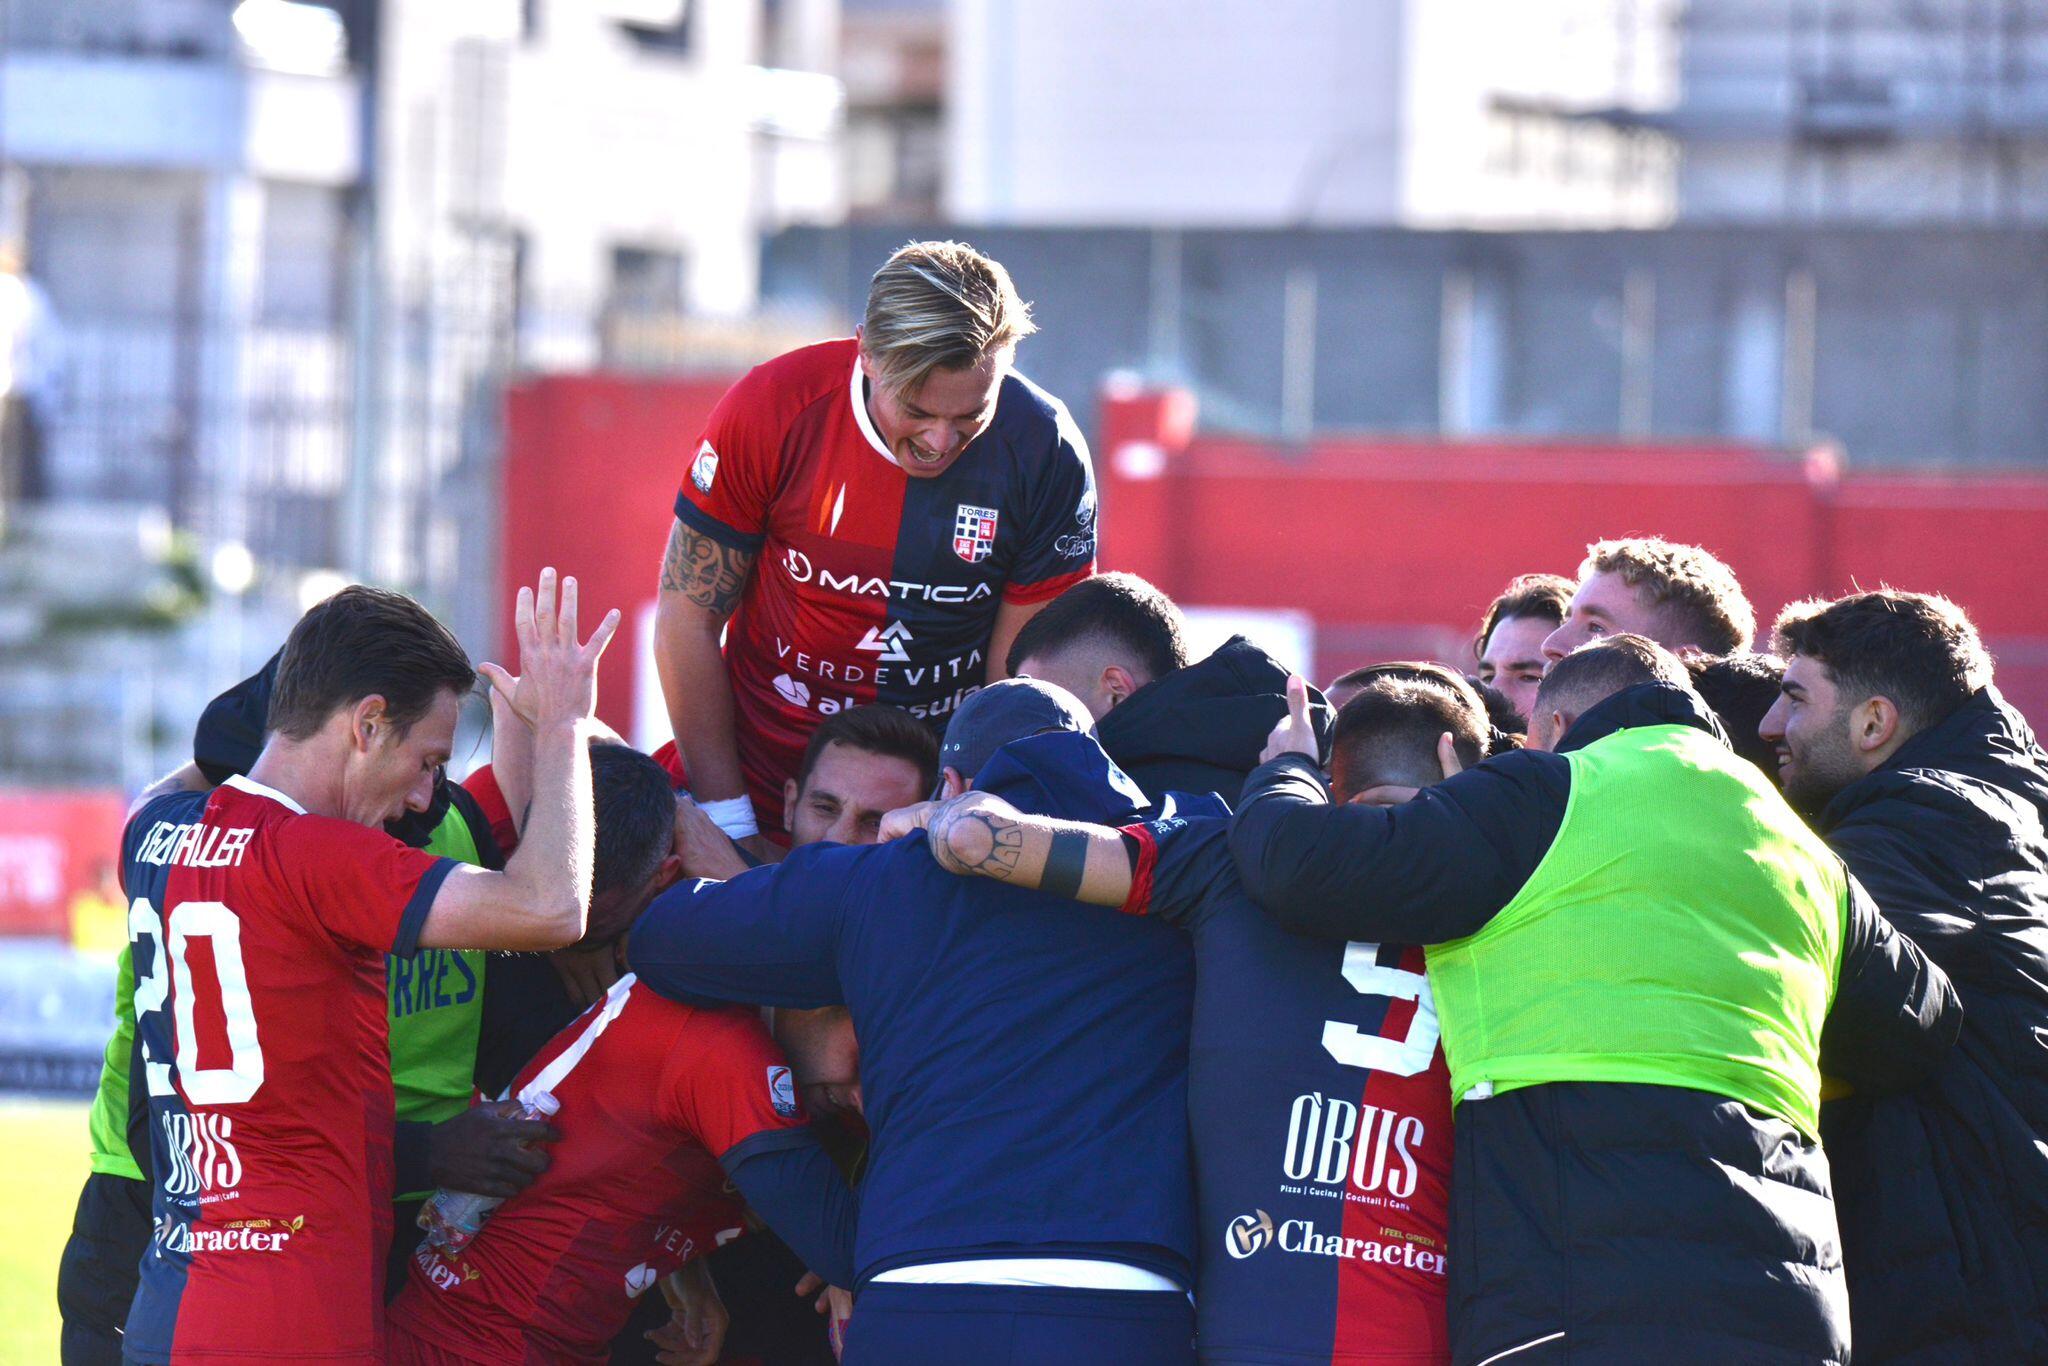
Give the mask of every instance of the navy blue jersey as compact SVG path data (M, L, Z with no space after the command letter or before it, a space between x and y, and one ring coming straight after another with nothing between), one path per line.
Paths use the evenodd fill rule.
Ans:
M992 1256L1067 1256L1127 1261L1190 1283L1193 1243L1186 1076L1193 959L1187 938L1163 923L941 871L920 834L883 846L812 845L723 883L696 882L663 893L637 923L628 954L641 979L665 995L799 1007L847 1004L860 1042L865 1115L872 1132L855 1257L862 1281L897 1265ZM1089 738L1069 733L1015 742L990 767L1022 747L1067 762L1086 751L1098 771L1115 771Z
M1204 1361L1275 1363L1448 1363L1446 1319L1447 1194L1453 1146L1448 1078L1420 948L1305 939L1280 930L1243 892L1228 850L1228 819L1165 820L1128 828L1142 843L1136 908L1185 928L1193 939L1197 969L1189 1086L1198 1193L1198 1343Z

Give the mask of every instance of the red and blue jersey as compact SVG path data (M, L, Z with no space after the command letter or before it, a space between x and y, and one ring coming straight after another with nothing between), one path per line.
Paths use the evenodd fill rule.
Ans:
M906 475L871 424L856 342L846 338L803 348L758 367L733 386L716 406L682 483L674 511L685 526L757 558L725 642L743 768L758 811L779 812L783 788L821 716L875 701L902 707L938 727L987 676L986 654L999 605L1046 601L1094 571L1097 503L1086 443L1062 404L1014 372L1002 380L993 422L949 468L933 478Z
M124 1353L135 1361L381 1360L384 1252L392 1231L394 1098L387 1039L384 955L408 956L451 861L411 849L378 829L305 813L290 798L237 775L212 793L172 793L146 805L124 836L124 885L129 896L139 1063L146 1084L155 1225L126 1329Z
M1419 947L1309 940L1280 930L1244 893L1229 853L1227 819L1167 820L1127 828L1142 847L1135 906L1189 930L1195 949L1196 989L1189 1061L1189 1112L1194 1143L1199 1231L1197 1284L1198 1344L1204 1362L1428 1366L1447 1362L1446 1249L1452 1140L1449 1080Z
M740 1233L744 1209L721 1167L762 1150L808 1142L789 1067L753 1011L695 1008L660 997L628 975L541 1050L511 1085L512 1094L552 1093L562 1106L551 1122L562 1136L550 1149L550 1166L528 1188L499 1207L473 1241L458 1254L444 1255L423 1244L390 1311L392 1332L481 1363L603 1361L638 1297L676 1268Z

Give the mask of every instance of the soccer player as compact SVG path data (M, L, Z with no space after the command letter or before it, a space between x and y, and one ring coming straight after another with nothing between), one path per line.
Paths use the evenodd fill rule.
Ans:
M775 811L810 734L822 717L864 701L899 705L939 729L964 697L1002 672L1008 647L1027 618L1094 567L1097 500L1085 441L1064 406L1012 369L1016 344L1034 328L1003 266L958 242L920 242L900 248L874 276L863 322L852 338L804 347L750 371L718 403L682 481L661 576L655 651L677 743L695 795L728 834L747 839Z
M1187 1361L1193 1320L1186 1295L1193 1253L1185 1075L1192 968L1189 946L1168 927L1098 909L1048 916L1045 895L949 877L909 840L868 847L817 845L723 883L680 884L656 899L629 939L629 957L645 983L673 997L724 999L794 1007L849 1006L862 1043L862 1085L873 1138L863 1184L857 1269L862 1294L849 1331L846 1361L857 1366L996 1361L1112 1362L1127 1366ZM1077 699L1050 685L1020 678L993 685L969 699L947 728L945 765L1019 804L1054 803L1067 817L1123 819L1143 798L1086 733L1091 720Z
M820 1274L843 1285L851 1278L852 1195L806 1125L789 1068L753 1012L695 1007L659 997L629 975L539 1052L509 1088L520 1099L546 1091L561 1103L551 1165L531 1186L501 1206L465 1250L448 1255L422 1245L390 1313L387 1354L391 1362L600 1361L646 1290L741 1232L741 1196ZM680 875L672 834L676 799L661 765L622 746L600 745L593 755L602 768L593 910L604 905L609 928L630 923L654 893Z
M393 1092L387 1044L383 957L425 947L551 948L580 936L588 910L592 851L590 778L584 731L594 705L596 664L619 619L611 612L586 644L577 642L575 580L563 582L559 614L552 569L518 601L522 713L534 722L535 799L526 844L501 873L466 866L402 845L379 827L428 803L451 746L460 699L477 676L454 636L408 597L365 587L348 587L302 617L286 643L269 714L269 738L252 770L207 793L178 790L183 774L146 793L124 837L140 1077L145 1085L156 1226L126 1329L124 1353L137 1362L271 1360L282 1354L371 1362L381 1355L383 1270L393 1195ZM496 686L511 685L503 670L485 665Z
M1246 895L1231 864L1227 818L1162 819L1117 831L1023 815L988 794L970 793L949 802L893 813L884 834L928 826L930 851L947 870L1040 889L1063 861L1088 871L1092 859L1109 868L1077 888L1087 900L1160 917L1191 932L1197 963L1189 1084L1198 1196L1197 1348L1204 1362L1447 1363L1446 1248L1452 1141L1449 1084L1419 947L1307 939L1282 932ZM1392 806L1483 757L1488 723L1465 680L1440 665L1382 665L1338 715L1332 748L1336 800Z

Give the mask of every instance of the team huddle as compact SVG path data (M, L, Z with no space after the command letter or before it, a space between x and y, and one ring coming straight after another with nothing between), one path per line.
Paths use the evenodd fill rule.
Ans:
M575 580L548 570L516 602L517 669L480 665L412 599L353 586L307 612L273 659L199 718L192 762L138 797L121 850L130 937L92 1130L94 1161L59 1278L66 1361L1176 1363L1903 1362L2048 1362L2048 756L1999 692L1971 621L1945 598L1883 589L1786 608L1766 644L1736 576L1707 550L1645 537L1595 543L1573 577L1523 574L1485 611L1468 660L1364 662L1317 689L1242 636L1192 659L1180 608L1143 579L1097 570L1097 507L1086 444L1063 406L1012 369L1030 318L1002 266L957 243L912 243L882 266L857 335L771 360L731 388L681 470L654 631L674 743L643 755L595 720L598 666L620 614L588 627ZM447 777L462 699L482 682L492 701L491 762L458 785Z

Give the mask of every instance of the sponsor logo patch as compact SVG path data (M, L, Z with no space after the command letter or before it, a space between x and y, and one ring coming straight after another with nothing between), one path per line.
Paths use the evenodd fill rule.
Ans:
M712 489L719 461L718 455L708 441L703 442L690 468L690 480L700 493L708 494Z
M908 628L899 622L891 622L881 629L870 627L855 648L862 650L877 652L880 662L907 662L912 658L905 647L914 637Z
M1274 1238L1275 1227L1270 1215L1262 1208L1251 1215L1241 1215L1231 1221L1226 1229L1225 1250L1234 1260L1247 1258L1271 1244Z

